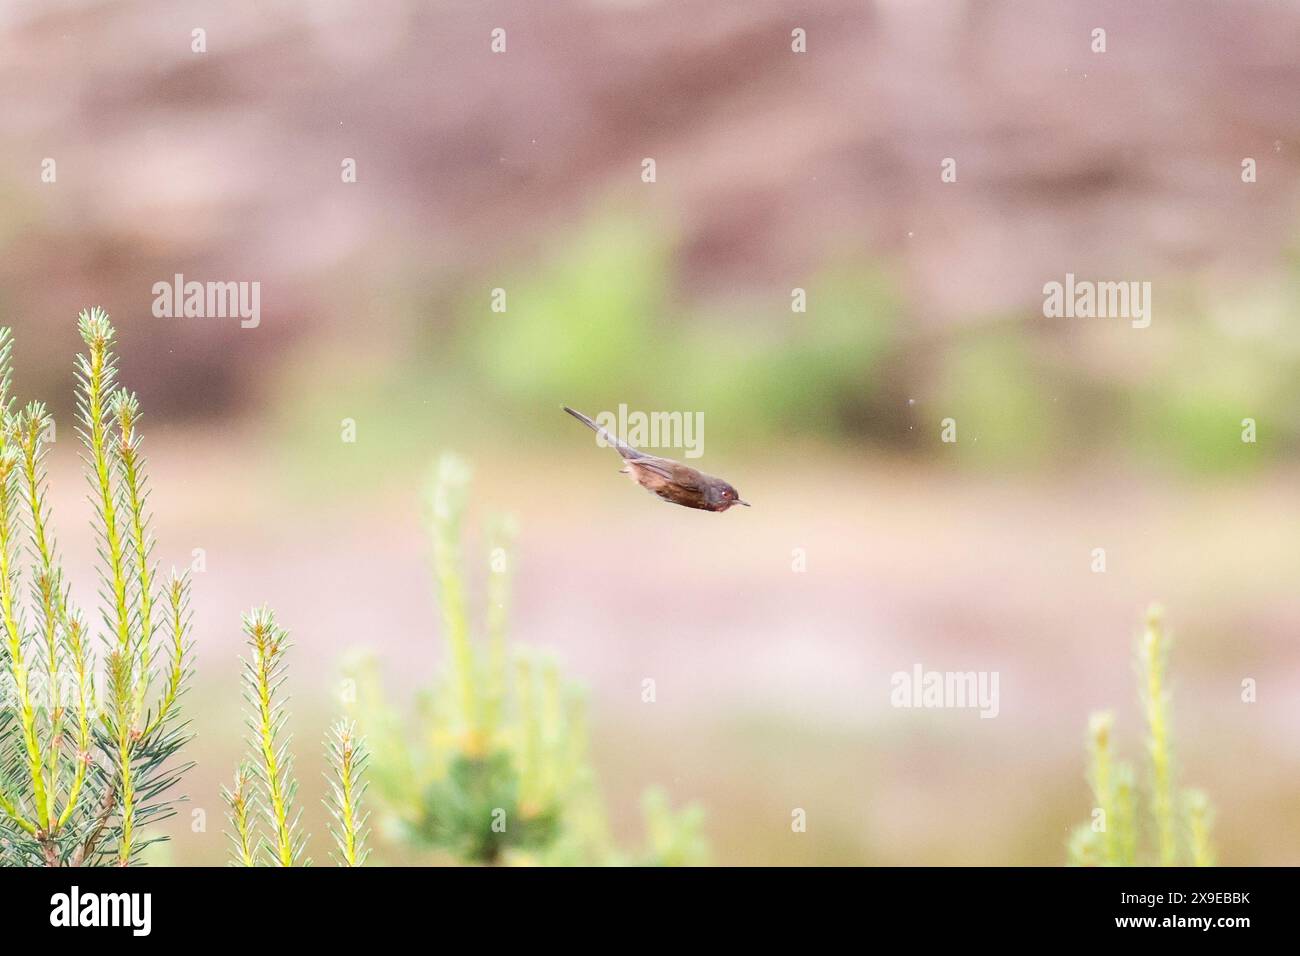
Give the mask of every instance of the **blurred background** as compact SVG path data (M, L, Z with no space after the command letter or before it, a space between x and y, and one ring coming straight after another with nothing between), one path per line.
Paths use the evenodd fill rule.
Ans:
M218 790L240 753L239 612L269 601L295 636L289 683L307 823L323 836L317 745L335 708L340 660L354 648L372 648L397 701L429 682L444 664L423 500L431 460L452 448L475 464L471 520L509 512L519 523L512 639L551 650L589 694L593 761L615 833L636 839L641 791L653 784L704 808L713 861L726 864L1062 864L1068 830L1089 815L1084 746L1088 713L1113 707L1119 748L1137 762L1143 747L1131 652L1144 606L1162 600L1173 632L1174 718L1180 777L1211 795L1221 863L1300 864L1300 322L1300 4L1158 0L1142 3L620 0L217 3L64 0L0 5L0 321L15 328L18 394L50 402L60 423L51 503L79 598L94 604L93 551L71 417L77 309L100 303L119 327L122 379L144 402L161 564L206 563L196 577L191 802L209 815L205 833L179 819L162 861L218 864L225 855ZM558 409L562 402L594 414L619 408L704 412L703 470L731 479L754 508L716 515L666 507L617 476L618 460ZM1000 672L1001 714L890 708L890 674L923 668ZM1078 277L1152 282L1152 321L1043 318L1043 284ZM152 285L180 273L190 280L261 282L261 326L224 318L155 318ZM792 809L807 811L807 833L791 833ZM957 160L957 183L940 182L944 158ZM1258 681L1258 702L1241 702L1243 679ZM957 420L958 442L939 441L946 417ZM1245 417L1257 420L1258 442L1240 440ZM807 312L791 311L792 289L806 289ZM806 30L807 53L791 52L793 29ZM506 53L489 49L495 27L506 29Z

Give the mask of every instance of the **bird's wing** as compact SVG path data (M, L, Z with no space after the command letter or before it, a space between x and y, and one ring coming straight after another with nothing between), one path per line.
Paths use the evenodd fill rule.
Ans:
M689 490L697 490L703 487L701 476L693 469L668 460L654 456L642 455L644 456L629 463L638 468L647 470L665 479L682 488Z

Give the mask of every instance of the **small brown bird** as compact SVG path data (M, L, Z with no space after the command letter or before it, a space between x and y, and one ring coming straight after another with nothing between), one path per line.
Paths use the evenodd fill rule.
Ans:
M621 472L665 501L691 508L721 513L736 505L750 506L748 502L741 500L735 488L724 480L706 475L690 467L673 460L644 453L615 437L587 416L567 406L562 406L565 411L595 431L600 438L617 450L624 460L625 466Z

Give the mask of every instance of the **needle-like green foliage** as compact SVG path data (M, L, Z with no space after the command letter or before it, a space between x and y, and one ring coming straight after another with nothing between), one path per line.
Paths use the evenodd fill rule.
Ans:
M98 693L91 629L71 602L50 523L44 457L54 434L54 421L39 401L18 409L12 390L12 343L9 329L0 327L0 639L0 669L4 682L0 719L0 864L82 865L135 863L144 847L165 837L147 835L149 826L175 813L171 788L191 766L175 758L189 737L179 707L190 672L188 580L175 574L162 584L153 560L146 466L141 450L139 401L116 384L115 332L105 311L94 307L79 314L78 329L87 350L76 359L78 429L95 515L92 525L98 546L105 693Z
M369 756L364 743L356 737L355 723L341 720L333 726L326 746L330 772L326 775L330 785L330 793L325 802L334 822L330 829L336 845L334 856L338 865L353 867L363 865L369 853L365 846L368 814L360 805L367 785L362 778Z
M222 787L222 795L228 807L228 816L233 832L228 834L231 844L231 862L235 865L249 867L256 866L258 849L254 821L260 811L256 804L256 793L251 784L251 775L247 766L241 765L235 772L233 787L229 788Z
M290 646L287 632L277 624L273 611L265 607L255 609L244 616L243 625L249 656L244 662L243 681L250 756L247 766L252 767L252 779L266 831L256 845L254 859L263 858L274 865L286 867L309 863L302 857L305 838L299 824L300 811L294 809L297 787L292 768L293 761L284 727L288 715L282 689L285 678L285 655ZM235 790L226 792L234 832L230 838L240 846L240 862L247 863L243 847L252 840L252 823L242 815L252 787L242 767L236 774Z
M308 836L300 825L300 811L295 805L298 785L293 773L293 757L285 724L288 718L287 698L282 689L286 678L285 656L290 646L287 631L276 623L274 612L265 607L252 610L242 619L249 655L244 662L243 681L249 756L236 770L232 786L222 790L230 826L231 864L238 866L305 866L311 863L304 853ZM364 847L367 816L360 804L366 788L364 772L368 757L364 741L358 738L351 723L339 722L327 740L326 751L332 773L330 796L324 801L335 821L330 830L336 844L335 860L342 866L362 866L369 852Z
M1143 711L1147 727L1146 746L1148 769L1146 788L1147 813L1139 817L1134 772L1129 765L1115 761L1113 750L1113 716L1107 712L1093 714L1089 726L1089 782L1093 799L1092 823L1076 828L1067 845L1071 864L1079 865L1137 866L1143 863L1141 852L1149 853L1152 863L1163 866L1186 865L1209 866L1215 859L1209 836L1213 813L1206 795L1192 789L1177 796L1171 740L1171 697L1167 674L1169 640L1164 629L1162 609L1154 605L1148 612L1137 650L1137 667ZM1149 836L1145 841L1140 838L1143 819L1150 822Z

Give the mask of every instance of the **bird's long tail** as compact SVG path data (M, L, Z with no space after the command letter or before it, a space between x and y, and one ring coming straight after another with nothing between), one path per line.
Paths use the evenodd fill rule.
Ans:
M624 459L636 459L646 457L643 453L610 433L607 429L599 425L589 417L567 406L562 406L563 410L593 430L601 440L617 450Z

